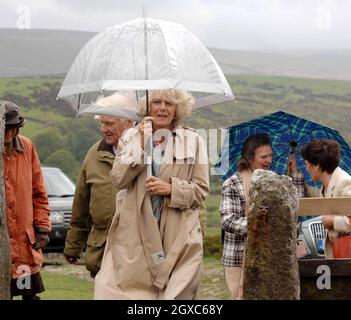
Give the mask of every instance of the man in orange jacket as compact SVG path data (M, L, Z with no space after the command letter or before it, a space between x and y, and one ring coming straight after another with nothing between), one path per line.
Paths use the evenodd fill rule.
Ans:
M11 297L21 295L24 300L37 300L41 299L35 294L45 291L40 274L43 258L41 249L48 243L48 234L51 230L50 213L47 194L41 170L39 159L33 143L26 137L19 135L19 128L24 125L24 118L19 115L19 107L10 101L0 101L1 107L5 107L5 129L3 155L4 173L6 196L6 209L7 223L10 241L11 261Z

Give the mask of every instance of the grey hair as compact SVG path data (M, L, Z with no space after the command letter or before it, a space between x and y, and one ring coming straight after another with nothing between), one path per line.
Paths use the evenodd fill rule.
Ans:
M195 100L191 93L183 90L154 90L150 92L149 101L149 111L151 107L152 102L155 97L164 99L176 105L176 111L174 121L175 126L182 123L185 118L191 115L193 109L195 104ZM140 101L138 107L138 112L141 117L146 117L146 99L144 96Z

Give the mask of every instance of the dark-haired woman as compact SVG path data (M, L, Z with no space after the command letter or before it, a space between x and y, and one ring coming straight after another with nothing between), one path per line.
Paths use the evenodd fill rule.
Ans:
M351 197L351 176L339 167L340 160L341 156L339 143L334 140L315 140L302 147L301 153L313 181L317 181L322 182L322 186L316 195L312 188L307 188L307 196L334 197ZM327 258L342 258L337 255L338 250L335 246L336 242L335 240L341 236L351 235L351 220L350 216L343 216L323 215L322 221L327 231L327 237L325 243L325 254Z

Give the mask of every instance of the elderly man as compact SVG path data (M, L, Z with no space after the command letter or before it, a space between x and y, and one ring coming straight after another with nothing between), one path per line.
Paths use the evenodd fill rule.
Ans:
M81 168L76 187L72 211L72 215L66 239L64 253L66 259L69 263L76 264L82 251L86 248L85 261L86 267L93 278L100 269L102 259L109 226L115 211L116 194L118 190L113 187L110 176L110 172L112 167L118 142L123 132L127 129L133 126L134 122L131 120L109 116L112 114L118 114L127 117L131 113L135 115L137 108L137 101L131 96L116 93L112 95L97 100L95 104L99 110L104 109L105 113L110 115L101 115L96 117L101 121L101 132L104 136L103 139L94 144L87 153Z
M6 212L8 231L10 240L11 262L11 297L21 295L23 300L39 300L40 298L37 294L44 291L44 287L40 274L43 258L41 249L48 243L48 234L51 230L50 213L47 194L37 153L33 144L29 139L19 134L19 128L24 125L24 118L19 115L19 107L10 101L0 101L0 107L5 109L5 129L3 155L4 175L6 194Z

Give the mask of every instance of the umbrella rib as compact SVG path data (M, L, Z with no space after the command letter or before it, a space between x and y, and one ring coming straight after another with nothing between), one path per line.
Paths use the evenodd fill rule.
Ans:
M290 137L291 141L293 141L292 128L291 124L288 118L288 114L284 113L284 115L288 124Z
M161 34L166 50L167 59L166 59L168 66L170 74L171 76L172 74L170 64L169 53L168 55L168 50L165 38L162 30L158 24L157 27L160 30Z
M261 127L268 131L266 132L270 134L273 133L277 136L281 138L282 140L286 140L281 132L281 131L274 130L270 128L269 129L269 125L266 125ZM248 126L254 128L258 127L256 123L252 123ZM229 129L230 131L230 128Z
M115 48L122 33L125 29L127 26L128 25L124 25L121 29L119 33L112 49L110 54L109 61L107 65L107 68L105 76L104 80L105 79L106 79L109 72L109 70L112 58L113 53ZM101 84L103 81L103 79L101 79Z
M328 129L336 131L337 130L332 129L328 127L324 127L319 125L320 124L316 124L318 125L318 128L315 128L304 135L298 140L300 140L304 138L308 135L314 134L313 133L317 130L325 130L325 128L329 128Z

